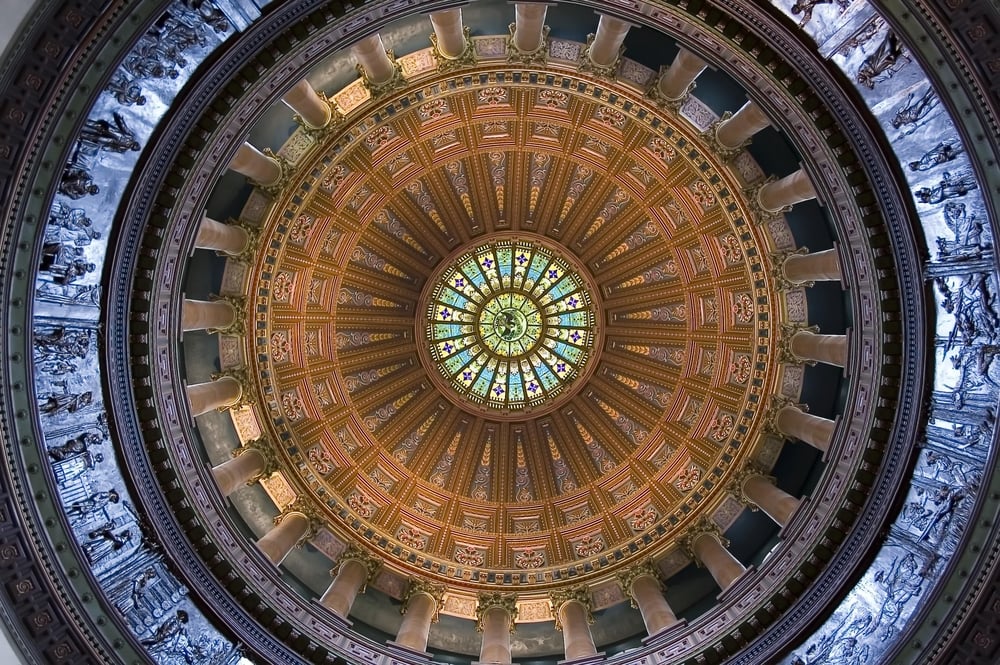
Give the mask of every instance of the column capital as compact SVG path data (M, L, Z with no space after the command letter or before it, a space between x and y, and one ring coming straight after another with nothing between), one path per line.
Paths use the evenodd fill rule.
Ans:
M300 547L307 541L315 537L324 523L319 513L311 502L299 497L285 507L279 515L275 517L273 521L276 526L278 525L291 515L296 514L300 515L307 520L307 526L305 531L295 544L295 547Z
M745 189L745 192L752 216L753 223L760 225L771 221L792 210L792 205L785 205L780 208L775 210L771 210L763 206L760 200L760 192L765 187L779 180L776 176L770 175L764 180L750 187Z
M630 598L632 608L639 608L631 587L638 578L645 576L653 578L663 589L663 578L662 574L650 557L630 567L620 571L616 575L618 583L624 594Z
M235 403L217 408L217 411L222 412L255 404L256 400L254 396L253 385L250 379L247 369L244 367L238 367L211 374L211 379L215 381L227 378L235 379L239 384L240 388L240 397Z
M373 582L377 573L382 567L383 561L358 545L352 542L348 544L346 549L338 556L334 562L334 566L330 572L331 576L335 577L343 563L350 560L356 561L362 565L366 571L365 581L358 591L363 593L367 585Z
M211 294L208 301L215 302L224 302L232 307L234 314L234 318L233 323L226 327L222 328L209 328L205 331L209 334L220 334L236 336L244 336L246 333L247 299L245 296L222 295Z
M569 602L574 601L582 605L586 614L587 622L592 625L595 621L593 614L593 605L590 591L588 585L580 585L572 588L552 591L549 594L552 611L555 618L555 629L562 631L562 626L559 611L562 606Z
M783 363L795 365L801 365L806 364L812 366L817 364L817 360L801 358L792 351L792 338L797 334L801 332L811 333L815 334L819 332L819 327L815 325L809 325L805 323L796 322L794 323L782 323L780 327L780 335L778 343L778 360Z
M406 82L401 66L395 57L393 49L385 49L385 53L392 66L392 75L387 81L380 83L373 82L370 77L365 67L360 63L355 64L355 68L362 81L362 85L368 90L372 100L376 100L381 97L399 88L405 86Z
M429 596L434 603L434 609L431 622L436 623L439 619L439 613L444 604L443 596L447 589L445 585L432 582L423 578L414 577L410 577L408 581L407 587L403 594L401 599L402 603L400 610L401 615L406 613L409 604L412 599L421 594Z
M241 447L234 449L231 453L232 457L235 458L253 451L257 452L264 461L263 468L256 474L247 480L246 484L251 485L258 482L262 479L271 475L279 469L277 458L270 440L263 437L243 443Z
M670 70L670 65L664 64L660 66L657 74L651 79L646 89L645 94L646 98L650 99L660 107L673 113L678 113L693 91L697 86L696 82L692 81L687 87L682 95L675 99L670 98L663 94L660 88L660 83L664 76L666 76ZM714 129L711 134L714 136Z
M510 632L513 633L515 629L515 620L518 614L517 599L517 594L511 593L507 594L499 592L479 592L476 610L476 627L477 631L482 632L484 627L485 614L492 609L498 608L507 612L510 618Z
M587 35L586 45L579 58L577 67L579 72L588 72L598 77L612 80L616 79L626 47L621 44L615 57L611 63L607 65L601 65L594 62L590 57L590 53L596 38L596 33L591 33Z
M544 64L548 61L550 45L550 28L547 24L542 26L542 36L540 46L536 49L532 51L522 51L515 45L514 38L516 23L513 22L509 24L509 34L506 40L506 55L508 63L533 64Z
M717 156L725 162L730 161L746 149L752 142L752 137L745 139L738 145L734 147L726 146L719 141L717 134L718 129L720 125L730 119L734 114L730 111L725 111L721 117L710 124L705 131L701 133L701 139L706 142Z
M329 107L330 111L330 118L328 122L321 127L314 127L308 124L302 116L298 113L293 114L293 120L301 129L305 134L314 140L320 140L335 129L344 122L345 117L336 104L334 100L327 97L324 91L314 90L321 103Z
M471 38L471 30L470 26L464 26L462 30L463 34L464 46L463 51L456 56L450 57L441 52L439 48L437 34L432 32L429 37L432 45L432 55L437 65L437 71L440 73L445 73L477 64L478 60L474 43Z
M703 567L703 564L694 551L694 545L697 540L703 536L709 536L715 539L723 547L728 547L729 541L723 536L720 528L717 524L707 517L702 517L700 520L686 530L677 542L684 552L695 562L698 567Z
M771 400L764 417L764 424L763 428L766 433L787 438L790 438L787 434L778 429L777 424L777 420L778 414L783 408L788 407L796 408L803 412L808 412L809 408L807 404L797 403L787 396L778 394L771 396Z
M286 158L276 153L269 148L265 148L260 152L275 163L279 170L279 175L276 181L271 184L266 184L258 182L250 178L247 178L248 182L253 186L262 190L273 197L278 195L291 180L296 170L294 165Z
M731 494L742 504L754 512L760 509L755 501L748 496L744 488L745 481L752 477L758 476L768 481L773 483L775 479L755 463L750 462L733 475L726 489Z
M806 255L810 252L807 246L803 246L795 249L779 251L770 253L771 267L771 276L775 283L779 291L785 291L797 288L808 288L814 286L815 282L811 281L796 282L786 278L784 264L789 257L794 256Z

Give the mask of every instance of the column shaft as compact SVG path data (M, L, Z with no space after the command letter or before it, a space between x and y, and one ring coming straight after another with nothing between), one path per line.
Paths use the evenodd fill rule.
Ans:
M759 131L770 125L770 121L761 109L753 101L748 101L734 114L729 118L719 123L716 128L715 133L716 138L723 147L730 148L737 148Z
M320 603L342 618L347 618L360 589L364 586L367 580L368 570L358 559L346 559L341 564L336 575L327 590L320 599Z
M696 556L709 571L721 589L726 590L738 578L745 572L745 568L714 536L706 534L697 538L694 542L692 548Z
M253 448L247 448L237 456L212 468L212 473L222 495L227 496L240 487L244 486L249 480L264 470L266 462L260 452Z
M540 4L516 3L515 8L515 29L513 37L514 46L521 52L528 53L536 51L541 47L543 39L543 28L547 10L547 5Z
M779 431L787 435L798 439L813 446L822 451L827 451L834 432L835 422L831 420L806 413L794 406L785 406L780 409L776 417L775 423Z
M383 41L380 35L376 33L361 40L352 47L352 51L359 64L363 67L368 80L371 84L378 85L385 84L393 78L395 71L393 63L387 54Z
M307 531L309 522L305 515L295 512L288 514L270 531L257 541L257 546L273 564L278 565L291 551Z
M619 51L630 28L630 24L619 19L601 14L595 36L589 50L589 56L592 63L597 66L606 67L612 66L619 56Z
M324 127L328 124L332 116L332 111L328 103L319 96L307 80L303 79L294 86L282 97L282 101L299 115L308 126L316 129Z
M236 312L232 305L224 300L212 301L205 301L186 299L182 303L182 331L188 331L210 329L226 329L235 323Z
M216 380L204 383L188 385L186 391L191 407L192 415L197 416L219 408L236 404L242 395L242 388L239 381L232 377L226 376Z
M809 177L803 169L799 170L779 180L765 184L758 192L758 202L763 209L772 212L778 212L786 206L790 206L803 201L814 199L817 195Z
M238 255L245 251L250 242L250 236L244 229L239 226L221 223L204 215L199 226L194 247L224 252L233 255Z
M793 254L787 257L783 263L784 276L790 281L795 282L818 281L841 281L842 277L837 248L806 254Z
M742 486L745 495L779 525L784 527L788 522L790 517L800 504L800 499L793 497L774 485L771 481L761 475L751 475L744 481Z
M708 66L705 62L681 47L669 68L660 79L658 85L660 94L668 100L678 100L685 95L690 85L704 70Z
M437 40L438 53L444 57L452 59L459 57L465 51L466 45L463 26L461 7L432 13L429 15Z
M799 358L821 362L841 367L846 366L848 351L848 337L844 335L832 335L818 334L803 330L796 333L791 339L790 347L793 354Z
M265 155L252 145L245 142L240 147L230 163L229 168L262 185L268 186L276 184L280 180L281 170L276 160Z
M650 575L641 575L634 580L631 586L631 594L639 608L649 635L653 635L675 623L677 619L662 592L659 581Z
M421 652L425 652L430 628L436 607L436 600L426 593L419 593L411 597L406 607L406 611L396 637L395 642L400 645Z
M563 635L565 660L573 660L595 655L597 652L588 621L586 608L578 602L572 600L564 603L558 608Z
M483 620L482 642L479 663L488 663L511 664L510 632L510 616L507 610L500 607L493 607L485 613Z

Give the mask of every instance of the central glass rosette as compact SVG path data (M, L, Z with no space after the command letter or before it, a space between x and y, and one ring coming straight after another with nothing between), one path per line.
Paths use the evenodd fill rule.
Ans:
M564 391L582 372L594 348L596 321L591 290L580 269L541 241L512 238L480 243L448 262L433 282L426 303L426 343L433 363L463 400L507 412L541 406Z

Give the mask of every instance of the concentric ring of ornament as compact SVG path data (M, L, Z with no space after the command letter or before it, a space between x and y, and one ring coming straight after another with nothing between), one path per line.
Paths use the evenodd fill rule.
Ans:
M426 303L426 344L435 365L459 396L472 403L507 412L541 406L561 393L581 374L591 357L595 339L596 318L590 289L580 271L551 249L534 240L523 238L495 238L462 252L446 265L435 281Z

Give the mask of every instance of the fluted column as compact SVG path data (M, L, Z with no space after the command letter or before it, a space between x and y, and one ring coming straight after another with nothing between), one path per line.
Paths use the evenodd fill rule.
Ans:
M337 559L338 564L331 572L333 580L319 601L324 606L342 618L347 618L358 594L363 592L367 584L371 581L381 564L381 561L373 557L357 546L352 544Z
M588 48L587 55L593 66L604 69L614 67L621 56L623 42L632 24L610 16L601 14L596 32Z
M246 230L234 224L221 223L204 215L198 227L198 232L195 239L195 247L205 249L218 251L237 256L246 251L252 241Z
M264 154L249 143L244 142L239 148L230 163L229 168L264 186L274 186L281 180L282 172L279 162L274 158Z
M204 383L188 385L186 391L191 407L192 415L196 416L201 415L215 409L232 406L239 402L243 393L241 382L232 376L223 376L218 379Z
M332 110L328 102L319 95L307 80L302 79L282 97L282 101L289 107L297 113L307 126L316 129L324 128L330 121L332 117Z
M438 585L416 578L411 578L406 592L403 598L403 605L401 609L403 620L397 633L395 644L420 652L426 652L427 641L431 623L438 621L438 613L443 604L443 595L446 588L442 585Z
M650 559L618 573L619 584L624 593L632 599L632 605L639 609L644 621L648 635L652 636L677 622L677 618L667 601L663 593L662 582L659 572Z
M705 517L704 519L686 532L680 542L690 556L700 565L706 567L723 592L727 589L745 572L745 568L727 549L728 541L724 538L716 525Z
M802 254L797 253L788 255L781 264L784 277L789 281L795 283L800 283L820 281L842 281L842 276L837 248L833 248L824 251Z
M273 564L278 565L306 535L310 528L310 520L304 513L295 511L281 513L275 520L275 527L257 541L257 546Z
M465 52L467 45L463 24L461 7L435 12L429 15L436 38L436 47L439 54L443 57L449 59L455 59L459 57Z
M670 66L661 76L657 85L659 94L669 101L675 101L684 97L695 80L708 66L705 62L685 49L681 48Z
M748 101L733 115L717 124L715 130L715 138L724 148L735 149L741 146L755 134L771 124L768 118L756 103Z
M380 34L377 33L364 38L355 44L351 50L358 62L359 72L371 84L377 86L386 84L392 80L396 72L396 66L386 49Z
M816 198L817 194L809 177L804 170L800 169L795 172L778 180L767 183L758 190L757 197L757 202L762 209L768 212L779 212L800 202Z
M212 468L212 473L222 495L227 497L238 488L246 485L250 480L263 474L265 470L266 460L263 454L255 448L242 448L234 451L234 457Z
M589 625L593 623L592 604L589 591L585 585L567 590L562 590L550 593L550 599L556 620L555 628L563 632L565 660L574 660L597 655L597 651Z
M477 629L483 633L479 663L487 663L510 664L511 660L510 634L514 628L514 620L517 614L516 595L496 592L479 593L476 611L477 619Z
M184 299L182 303L182 309L181 318L183 331L189 331L209 329L223 330L232 326L236 320L236 310L230 303L225 300L207 301Z
M848 351L848 337L844 335L837 335L817 334L809 330L799 330L791 337L789 345L791 353L798 358L808 361L817 361L841 367L846 366Z
M513 35L513 44L520 53L530 53L538 51L542 46L544 38L544 23L548 7L544 4L524 3L516 3L515 8L515 29Z
M835 421L807 413L798 405L778 403L774 406L773 425L772 430L789 437L801 440L824 452L828 450L835 426Z

